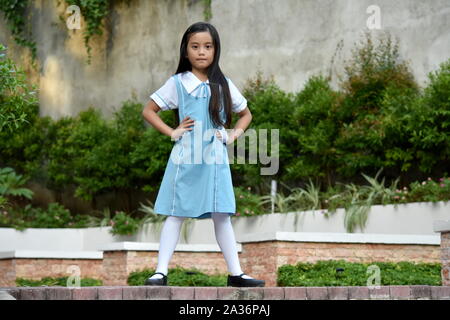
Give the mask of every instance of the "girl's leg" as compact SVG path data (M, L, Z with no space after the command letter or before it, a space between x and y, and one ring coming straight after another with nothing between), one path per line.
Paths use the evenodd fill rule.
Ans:
M180 230L183 223L186 217L169 216L165 221L161 232L160 239L160 243L158 257L158 263L157 268L155 272L160 272L167 275L168 271L168 267L169 263L179 239ZM162 278L162 275L158 274L154 274L151 278L152 279Z
M228 269L232 276L236 276L243 273L239 261L238 254L235 237L229 214L219 213L212 213L211 216L213 220L214 224L215 233L216 239L221 250L223 254L228 267ZM242 278L249 279L253 279L246 275Z

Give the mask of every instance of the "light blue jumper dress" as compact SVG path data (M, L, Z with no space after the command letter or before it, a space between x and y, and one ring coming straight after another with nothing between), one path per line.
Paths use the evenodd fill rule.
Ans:
M236 206L231 174L226 145L216 136L215 131L222 128L215 128L209 114L210 92L207 87L209 83L203 82L199 85L201 94L197 97L188 93L181 82L180 73L174 75L178 95L179 123L187 116L195 120L192 130L186 131L180 139L175 142L170 155L155 203L154 212L158 214L194 218L210 218L212 212L234 215L236 211ZM222 107L220 115L224 120L225 114Z

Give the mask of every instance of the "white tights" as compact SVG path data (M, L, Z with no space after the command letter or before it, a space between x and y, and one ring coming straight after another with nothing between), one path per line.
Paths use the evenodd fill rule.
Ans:
M216 239L219 246L224 256L229 272L233 275L239 275L243 273L240 266L234 233L229 214L219 213L212 213L211 216L213 220ZM168 216L161 231L159 252L158 257L158 263L156 271L167 275L169 262L172 256L179 239L180 229L186 217ZM151 278L162 278L162 275L156 274ZM251 277L243 276L246 278L251 279Z

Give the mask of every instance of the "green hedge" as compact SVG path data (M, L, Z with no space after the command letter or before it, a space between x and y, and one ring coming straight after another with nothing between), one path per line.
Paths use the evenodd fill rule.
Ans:
M227 275L207 275L196 269L189 269L178 267L169 269L168 276L168 285L173 286L226 286L227 280ZM127 280L128 285L133 286L139 286L144 285L146 279L147 279L156 271L153 269L146 269L138 271L132 272L129 276Z
M29 287L50 286L60 286L65 287L67 286L69 277L61 277L55 278L49 277L45 277L39 280L34 280L23 278L16 278L16 285L19 287ZM80 287L98 286L103 286L103 281L98 279L86 278L80 278ZM74 285L72 280L70 284Z
M277 286L284 286L375 286L376 282L371 278L377 274L368 266L377 266L379 269L379 285L383 286L392 285L424 285L441 286L441 263L423 263L401 262L396 263L384 262L362 263L353 263L342 260L327 260L314 263L299 263L295 265L284 265L279 268L277 272ZM339 268L344 271L337 271Z

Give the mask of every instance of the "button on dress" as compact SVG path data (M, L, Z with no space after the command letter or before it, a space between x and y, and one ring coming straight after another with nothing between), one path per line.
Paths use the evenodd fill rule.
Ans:
M226 145L216 136L216 131L223 128L215 127L209 114L210 89L208 92L208 83L202 82L199 89L203 94L196 96L189 94L181 82L180 73L171 76L175 79L178 97L179 118L180 124L187 115L195 121L192 130L185 132L180 139L175 142L168 161L155 203L154 212L158 214L194 218L210 218L212 212L225 213L233 216L236 211L236 206L231 174ZM222 119L226 118L222 107L220 114Z

